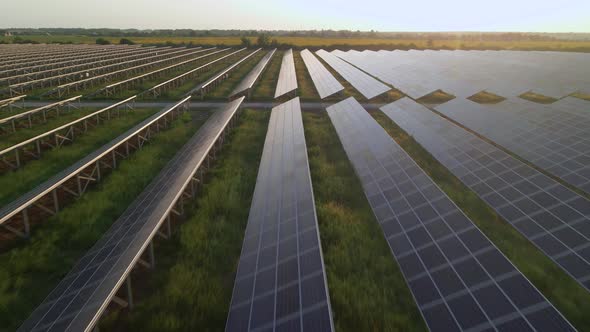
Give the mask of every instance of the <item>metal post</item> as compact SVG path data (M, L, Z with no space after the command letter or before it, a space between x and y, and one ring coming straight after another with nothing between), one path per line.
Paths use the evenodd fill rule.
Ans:
M153 240L152 240L149 245L149 251L150 261L150 265L151 269L155 269L155 260L154 247Z
M133 297L131 281L131 276L129 275L126 280L127 295L127 299L129 310L132 310L134 306L133 301Z

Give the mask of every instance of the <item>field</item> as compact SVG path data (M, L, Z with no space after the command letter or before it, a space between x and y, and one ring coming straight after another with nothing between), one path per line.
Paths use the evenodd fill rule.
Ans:
M373 38L333 38L311 37L294 37L278 36L272 38L277 40L279 44L286 44L298 48L330 48L335 46L345 48L352 48L359 49L376 47L386 49L404 49L413 48L424 49L428 48L435 49L503 49L526 50L544 50L577 51L590 52L590 41L469 41L457 39L453 40L436 40L430 41L422 39L395 39ZM171 43L175 44L216 45L237 46L241 44L240 37L127 37L137 44L162 44ZM22 35L21 38L42 43L52 43L56 42L69 43L94 43L97 37L91 36L54 36ZM113 43L119 43L120 37L107 37L102 38ZM0 41L10 41L12 37L0 37ZM249 37L252 43L256 42L256 37Z
M0 239L0 331L13 331L23 323L88 250L114 225L120 226L123 213L146 188L145 209L137 208L128 218L136 223L113 228L116 234L104 248L106 256L119 249L140 258L120 280L133 279L133 308L111 300L97 326L104 331L224 331L236 285L248 279L255 287L246 303L258 303L272 298L272 310L279 310L278 295L297 284L301 307L305 299L302 283L316 279L319 268L306 275L302 267L310 261L293 259L294 253L280 253L289 241L300 253L306 249L302 234L308 232L299 211L307 209L303 191L283 192L287 177L297 178L293 173L271 169L268 184L277 200L267 199L258 235L245 233L267 134L272 132L266 149L277 149L279 158L291 158L286 149L306 147L330 304L335 331L429 331L423 316L427 306L437 306L436 301L423 303L413 283L426 277L433 285L424 288L443 294L433 272L486 253L447 258L422 276L405 279L406 267L390 236L387 224L407 211L398 211L385 222L370 187L398 187L400 199L415 216L413 227L430 221L418 212L427 202L414 202L400 193L420 185L405 166L399 171L413 180L397 180L389 168L386 175L358 176L348 156L325 107L354 96L377 123L375 129L392 138L564 317L579 331L590 331L590 292L497 213L487 199L483 199L449 170L379 108L408 95L374 76L361 75L353 67L346 79L319 57L320 61L345 90L322 100L297 48L347 45L357 48L468 48L590 50L590 43L572 42L481 43L477 42L373 39L282 37L277 42L294 45L294 61L298 90L290 92L301 99L304 147L292 117L281 117L286 124L283 133L272 131L281 125L270 126L271 108L291 98L286 95L274 100L284 49L279 48L233 120L225 107L230 93L269 51L262 49L213 84L202 99L201 85L256 48L241 52L176 85L156 97L146 94L137 99L135 106L86 131L75 132L75 141L57 148L47 141L41 158L27 156L26 163L19 170L0 172L0 208L23 204L18 199L152 115L192 93L191 108L160 128L135 134L130 155L116 159L116 151L107 151L118 163L116 167L103 160L103 173L76 174L79 188L81 179L95 181L87 192L76 192L74 181L59 188L72 194L52 207L43 207L53 215L33 222L29 239L22 239L6 231ZM67 123L131 95L139 94L162 82L230 52L235 49L121 89L109 98L92 94L113 81L102 81L84 88L80 108L12 133L0 133L0 150ZM534 169L575 192L576 200L551 194L579 211L590 211L590 194L485 137L480 137ZM238 46L240 38L162 38L130 38L144 44L184 43ZM258 269L242 274L242 262L253 257L244 249L250 239L258 239L252 245L261 252L271 247L270 265L259 269L263 254L248 266ZM123 235L157 235L155 227L169 218L172 233L123 248ZM434 92L413 100L428 107L459 98L442 89L436 90L422 89ZM425 231L421 249L404 224L409 246L415 253L441 244L442 240ZM95 42L92 36L22 36L39 41ZM506 99L483 90L468 99L483 104L499 104ZM297 279L278 285L281 269L288 261L295 262ZM381 82L391 90L367 101L359 91ZM258 291L258 276L271 270L273 295ZM542 105L552 105L557 99L529 92L517 97ZM46 86L29 91L27 110L39 104L39 94L53 87ZM572 108L554 110L586 124L590 118ZM449 294L446 303L489 286L481 283L475 288ZM372 147L359 153L367 164L387 162L374 159ZM530 126L561 139L564 131L550 131L531 119ZM155 253L155 266L148 267L146 246L150 240ZM438 67L432 66L433 84L446 84ZM26 212L19 211L5 220L28 220ZM571 125L577 137L589 134L585 127ZM157 186L148 186L160 173L167 183ZM359 55L386 59L387 53L367 52ZM1 109L0 118L24 111ZM354 120L340 124L362 132ZM141 70L131 70L121 79L146 73ZM444 216L433 201L428 203L433 213ZM572 85L587 81L587 77L572 77ZM566 96L590 100L587 94L577 93ZM50 188L44 195L58 197L57 188ZM116 295L123 300L126 287L121 285ZM459 52L418 52L427 56ZM174 158L190 139L190 149ZM292 317L277 314L275 320L290 321ZM416 69L408 65L405 69L408 79ZM378 77L398 84L396 80L376 72ZM419 269L430 264L420 255ZM302 158L294 161L297 167L307 167ZM94 258L106 267L108 261L98 255ZM446 133L430 128L442 140ZM388 205L395 211L393 198L387 197ZM292 206L298 218L286 215ZM561 56L582 57L587 55L570 53ZM460 290L469 283L463 275ZM559 218L553 207L543 207ZM590 242L584 237L578 249ZM277 158L265 162L278 166ZM430 82L407 80L416 85ZM574 141L569 150L580 149ZM523 56L530 53L503 52ZM159 63L147 71L164 67ZM307 250L317 252L316 243ZM545 304L541 300L530 311ZM108 37L115 44L120 37ZM391 63L380 61L386 69ZM550 53L552 61L560 56Z

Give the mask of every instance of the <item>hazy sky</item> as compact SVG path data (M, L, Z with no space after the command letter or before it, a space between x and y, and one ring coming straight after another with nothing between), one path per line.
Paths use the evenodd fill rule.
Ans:
M79 27L96 28L100 27L154 29L162 28L225 29L337 29L393 31L517 31L590 32L590 0L422 0L355 0L351 1L333 0L260 0L256 1L230 0L105 0L98 1L78 0L20 0L16 1L2 0L0 7L0 27Z

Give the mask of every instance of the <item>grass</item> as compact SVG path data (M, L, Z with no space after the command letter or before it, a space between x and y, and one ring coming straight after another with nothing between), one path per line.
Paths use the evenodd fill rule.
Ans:
M190 216L169 241L159 243L156 253L156 269L147 282L143 293L136 295L144 298L136 302L136 307L132 312L116 311L104 318L101 329L112 331L222 331L225 325L250 205L263 146L270 112L245 110L238 125L209 175L196 203L188 212Z
M463 40L459 38L446 40L433 40L430 46L427 39L398 39L376 38L357 38L353 37L331 38L303 36L299 37L283 36L272 36L280 43L286 43L300 48L309 47L315 48L326 47L339 47L343 48L352 47L358 48L407 49L413 48L422 49L428 48L433 49L495 49L530 50L580 51L585 52L590 51L590 42L585 41L475 41ZM241 44L240 36L222 37L218 36L200 37L163 37L127 37L136 43L151 44L164 44L168 42L177 44L216 45L237 46ZM97 37L88 35L68 36L54 35L50 36L40 35L22 35L21 38L44 43L58 42L81 43L94 44ZM122 37L107 37L100 37L117 44ZM0 41L10 42L14 37L0 37ZM256 37L248 37L252 42L256 43Z
M65 146L58 149L53 149L44 153L42 159L29 161L21 168L16 171L0 175L0 206L7 204L14 200L49 178L115 138L122 133L156 112L158 111L154 109L136 109L135 111L127 113L122 113L120 118L115 121L110 121L108 125L103 125L93 129L82 136L78 137L74 144Z
M553 103L557 101L557 99L550 97L538 94L532 92L528 92L519 96L520 98L534 102L542 104L549 104Z
M472 191L464 185L410 136L408 135L383 113L379 111L370 113L418 164L441 188L515 265L555 306L579 331L590 331L590 316L586 313L590 306L590 294L539 250L498 215Z
M486 91L482 91L480 92L467 98L468 99L474 102L482 104L496 104L505 100L506 98L502 97Z
M98 110L94 108L84 108L79 110L62 111L60 117L52 117L47 119L47 122L35 124L32 128L23 128L19 129L15 132L11 132L0 135L1 139L0 144L0 150L4 149L41 134L73 121Z
M590 101L590 94L578 93L576 93L571 95L573 97L575 97L581 99Z
M252 96L253 99L262 100L273 100L276 87L281 64L282 63L283 53L282 51L277 50L273 56L273 57L265 70L262 74L259 80L253 89Z
M209 98L214 99L227 99L229 96L237 86L260 61L264 57L268 51L262 50L257 52L257 53L240 65L232 72L228 78L227 78L208 95Z
M427 95L423 96L418 99L417 98L417 102L424 104L441 104L451 100L455 98L455 96L449 94L441 90L437 90Z
M326 113L304 112L303 117L321 239L335 324L337 331L427 331L426 327L380 228L363 193L362 187L353 170Z
M307 101L311 100L316 101L320 100L319 95L311 78L299 51L293 51L294 62L295 66L296 74L298 85L298 94L302 100Z
M144 188L159 172L175 153L196 130L188 115L176 121L174 127L155 136L153 140L140 151L136 152L128 159L121 162L119 168L92 190L79 199L76 203L64 208L60 213L34 229L32 238L27 244L6 253L0 254L0 331L14 331L33 310L67 273L73 265L102 235Z

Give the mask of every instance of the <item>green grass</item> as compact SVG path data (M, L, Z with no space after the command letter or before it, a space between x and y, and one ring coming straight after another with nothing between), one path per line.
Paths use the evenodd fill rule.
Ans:
M505 100L507 99L505 98L486 91L482 91L480 92L467 98L468 99L475 102L482 104L496 104Z
M581 99L590 101L590 94L576 93L575 93L570 96L575 97Z
M228 78L227 78L218 86L210 93L206 97L206 99L222 99L226 100L236 87L260 61L268 51L260 50L231 72Z
M293 51L294 60L295 66L298 85L298 94L302 100L307 101L319 101L320 99L319 95L316 89L310 76L306 66L302 59L299 51Z
M188 212L189 217L169 241L159 242L156 251L156 269L149 277L147 284L137 298L144 297L136 302L136 308L130 312L118 311L109 315L103 320L101 330L138 331L222 331L225 325L250 205L263 146L270 112L245 110L213 169L209 172L208 179L195 205Z
M455 96L449 94L441 90L437 90L427 95L423 96L416 100L418 102L424 104L441 104L451 100L455 98Z
M273 56L265 71L261 75L260 79L253 89L252 96L253 99L262 100L273 100L276 87L282 59L284 52L277 50Z
M193 125L190 116L186 115L175 121L174 127L155 136L152 141L141 150L135 153L128 159L121 162L117 171L111 174L95 188L43 224L33 229L33 235L30 241L21 247L0 255L0 331L13 331L25 320L32 311L69 271L73 265L102 235L136 197L159 172L196 130L197 126Z
M156 112L156 109L138 109L132 112L125 112L121 114L121 117L109 122L108 125L102 125L91 130L82 136L78 137L74 144L65 146L61 148L47 151L43 154L41 159L29 161L20 169L0 175L0 206L9 203L49 178L58 172L73 164L93 151L115 138L122 133Z
M557 99L550 97L538 94L531 92L527 92L519 96L521 98L530 101L542 104L551 104L557 101Z
M517 231L499 216L483 201L473 192L463 184L411 137L400 128L383 113L379 111L370 113L418 164L449 196L490 239L515 265L557 308L579 331L590 331L590 316L587 311L590 306L590 294Z
M326 113L304 112L303 117L321 239L335 324L337 331L423 331L427 330L409 290L379 226L364 195L361 185L346 155Z
M15 132L5 133L0 136L0 150L4 149L41 134L73 121L98 110L94 108L90 109L88 108L84 108L79 110L72 110L68 112L64 112L58 117L52 117L47 119L47 122L34 124L32 128L23 128L19 129Z

